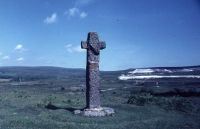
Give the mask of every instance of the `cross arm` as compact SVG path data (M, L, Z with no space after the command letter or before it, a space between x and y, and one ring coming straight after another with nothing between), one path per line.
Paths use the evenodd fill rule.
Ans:
M99 45L99 46L101 50L106 48L106 43L103 41L101 41Z
M81 48L83 49L87 49L87 41L81 41Z

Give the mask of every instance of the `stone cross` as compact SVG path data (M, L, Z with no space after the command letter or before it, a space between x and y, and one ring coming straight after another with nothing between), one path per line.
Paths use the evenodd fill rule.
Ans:
M109 116L113 114L114 114L114 110L112 108L106 107L101 107L100 100L100 86L99 67L99 62L100 50L104 49L106 46L105 42L99 41L98 34L95 32L89 32L88 34L87 41L82 41L81 44L81 48L83 49L87 49L87 57L86 76L86 108L85 108L82 110L76 110L75 109L74 114L80 114L84 116Z
M101 107L100 104L100 90L99 92L100 85L99 68L99 62L100 50L101 50L107 47L106 46L105 42L101 41L99 41L98 34L95 32L89 32L88 34L87 41L82 41L81 44L81 48L83 49L87 49L87 58L86 75L86 108L89 109L97 109Z

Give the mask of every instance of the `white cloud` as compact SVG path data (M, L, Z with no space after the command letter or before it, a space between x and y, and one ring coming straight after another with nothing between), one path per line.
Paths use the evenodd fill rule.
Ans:
M70 8L68 12L70 16L74 16L79 13L79 9L77 8L71 8L71 10Z
M4 60L9 60L10 58L10 56L6 56L8 55L4 56L1 58Z
M15 50L19 50L23 48L23 45L19 44L15 47Z
M23 47L23 45L22 44L17 44L15 48L13 49L20 52L23 52L27 50Z
M52 24L56 22L58 18L57 19L57 15L58 14L54 13L52 15L47 17L44 21L44 23L48 24Z
M82 49L80 45L73 47L74 51L77 52L85 52L85 49Z
M87 17L87 13L85 12L81 12L80 14L80 18L84 18Z
M23 57L19 57L18 59L17 57L17 61L22 62L20 61L24 61L24 58Z
M65 47L68 52L72 53L73 52L73 48L72 44L67 44Z
M72 47L72 44L68 44L64 47L68 48Z
M86 51L84 50L86 49L81 49L81 46L80 45L74 46L71 44L67 44L65 47L68 52L71 53L78 52L78 53Z
M85 18L87 15L87 13L83 11L80 11L80 9L73 7L75 8L71 8L64 12L66 13L63 14L68 15L68 17L76 17L77 16L81 18Z

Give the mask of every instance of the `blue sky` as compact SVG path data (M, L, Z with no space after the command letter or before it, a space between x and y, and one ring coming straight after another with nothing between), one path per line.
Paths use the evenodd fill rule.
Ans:
M200 65L200 0L0 0L0 66L57 66L71 68L85 68L86 56L85 51L80 49L80 44L81 40L86 40L88 32L93 31L98 32L100 39L107 42L107 48L101 51L101 57L100 70L115 70L139 67L170 66Z

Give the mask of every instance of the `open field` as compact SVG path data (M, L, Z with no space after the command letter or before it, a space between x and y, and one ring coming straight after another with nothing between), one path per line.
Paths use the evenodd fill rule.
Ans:
M0 75L2 79L11 79L8 81L0 81L0 129L81 129L144 129L200 129L200 97L199 99L200 89L199 80L188 81L183 85L180 80L176 80L177 83L171 83L167 85L164 80L159 83L159 86L152 81L147 82L128 80L130 81L122 81L117 78L123 73L123 71L113 72L103 72L101 75L101 96L102 106L106 106L114 108L116 112L113 116L105 117L86 117L74 115L72 110L84 108L85 104L85 71L80 69L78 70L74 70L55 68L40 68L40 70L34 70L31 73L29 68L23 68L23 71L17 69L8 71L0 69L1 73Z

